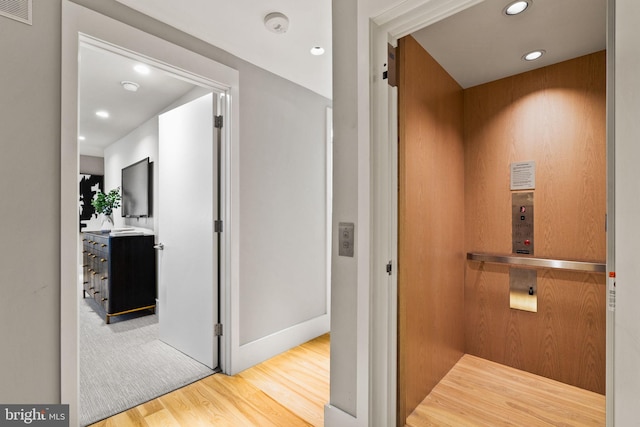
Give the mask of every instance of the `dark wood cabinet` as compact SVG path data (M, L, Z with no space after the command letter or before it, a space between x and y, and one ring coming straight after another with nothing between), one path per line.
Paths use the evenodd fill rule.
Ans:
M83 237L83 298L89 297L94 299L97 304L92 304L105 318L105 322L110 323L110 317L142 310L155 310L156 288L156 264L153 235L132 235L112 236L108 233L92 232L84 232Z

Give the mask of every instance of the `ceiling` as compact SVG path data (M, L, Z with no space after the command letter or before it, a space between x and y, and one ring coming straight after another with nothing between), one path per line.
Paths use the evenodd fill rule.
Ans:
M532 0L531 6L520 15L508 16L501 13L510 0L485 0L477 5L416 32L413 36L449 73L463 88L467 88L605 49L606 45L606 0ZM524 54L541 48L547 52L538 60L530 62L521 59Z
M181 1L169 0L117 0L117 1L233 54L251 63L310 89L330 99L332 90L331 77L331 0L185 0ZM265 15L274 12L281 12L289 18L289 27L286 33L278 34L268 31L264 24ZM312 56L309 49L316 46L324 47L325 53L321 56Z
M148 75L142 75L133 69L139 63L123 56L93 46L81 45L79 64L79 90L80 104L78 117L79 121L80 153L86 155L103 156L104 148L125 136L188 92L195 88L194 85L156 68L150 68ZM123 80L139 84L138 92L131 92L124 89L122 85ZM99 111L109 112L109 118L101 118L95 114Z
M521 15L507 17L501 12L510 0L485 0L477 5L414 33L416 40L465 88L604 49L606 42L606 0L532 0L532 5ZM116 0L121 3L201 39L234 55L331 99L331 0L236 0L232 1L212 0ZM147 76L137 75L132 69L133 61L111 53L82 48L80 68L80 134L88 139L80 144L81 154L100 155L102 148L124 136L194 87L157 69ZM264 26L264 17L270 12L282 12L289 18L289 28L285 34L273 34ZM538 61L526 62L521 59L523 54L534 49L544 49L547 53ZM137 93L125 92L120 85L122 80L133 80L141 85ZM380 11L407 0L368 0L377 4ZM102 108L110 109L112 116L107 120L96 118L95 111ZM314 45L325 48L324 56L312 56L309 51Z

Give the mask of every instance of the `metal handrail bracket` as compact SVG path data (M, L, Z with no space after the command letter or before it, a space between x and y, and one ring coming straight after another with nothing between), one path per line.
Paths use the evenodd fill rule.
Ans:
M578 271L596 273L606 273L606 263L602 262L592 262L539 258L510 255L502 255L478 253L467 253L467 259L473 261L521 266Z

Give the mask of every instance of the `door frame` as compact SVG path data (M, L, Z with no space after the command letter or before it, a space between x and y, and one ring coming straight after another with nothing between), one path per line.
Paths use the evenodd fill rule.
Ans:
M79 334L78 305L80 300L78 270L79 264L77 218L79 160L78 143L78 52L81 43L95 44L126 56L142 60L201 86L222 89L225 93L221 180L222 219L225 223L222 243L221 256L220 317L227 326L221 343L222 349L219 365L225 373L231 361L231 338L232 334L230 297L239 286L239 254L238 245L231 245L232 241L239 241L239 75L238 71L187 49L71 2L62 0L61 51L61 171L60 271L61 291L60 299L61 353L61 402L69 404L70 425L78 424L79 396Z
M372 426L394 425L396 421L397 401L397 271L398 203L397 199L398 173L397 164L398 156L396 143L398 139L397 118L397 88L390 87L387 81L377 77L386 71L388 44L396 48L398 39L484 1L480 0L415 0L402 3L370 19L370 69L376 74L371 80L370 105L371 119L371 188L372 236L379 236L372 240L371 255L371 310L377 314L371 321L371 355L370 418ZM615 271L614 257L615 229L614 181L615 143L613 130L614 120L614 43L615 27L614 14L615 0L607 0L607 163L607 278L610 271ZM606 320L606 426L613 426L614 404L614 332L615 312L607 309ZM386 260L391 260L393 274L387 276L378 266Z

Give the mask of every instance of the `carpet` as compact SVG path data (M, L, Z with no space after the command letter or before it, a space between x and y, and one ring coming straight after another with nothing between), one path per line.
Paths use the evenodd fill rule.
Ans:
M112 318L109 325L105 324L104 319L90 307L94 302L87 298L79 304L80 343L80 425L86 426L148 401L212 374L212 370L187 356L158 339L158 315L144 315L137 313Z

